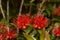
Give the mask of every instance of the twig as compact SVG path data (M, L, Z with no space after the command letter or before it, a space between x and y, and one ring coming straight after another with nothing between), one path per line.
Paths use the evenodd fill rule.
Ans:
M9 32L9 0L7 0L7 29ZM8 40L8 39L7 38L7 40Z
M9 24L9 0L7 0L7 21Z
M45 11L45 6L41 11L40 13L43 13L44 9Z
M0 7L3 18L5 19L5 15L3 10L1 2L3 1L1 0L0 1Z
M19 15L21 15L22 8L24 1L25 0L21 0L20 8L19 11ZM19 29L17 27L17 37L19 34ZM16 39L18 40L18 38Z
M56 8L56 4L55 2L53 8Z
M43 0L42 3L39 4L39 5L37 5L37 8L38 8L38 13L37 14L39 14L43 12L44 9L42 10L42 7L46 0ZM38 7L39 6L39 7Z
M29 10L29 14L31 14L31 10L32 6L30 6Z
M46 0L43 0L41 4L40 3L40 7L41 9Z
M19 28L17 28L17 40L18 40L19 30Z
M31 6L32 2L30 1L29 12L30 15L32 10L32 4Z
M24 1L25 0L21 0L20 8L19 11L19 15L21 15L22 8Z

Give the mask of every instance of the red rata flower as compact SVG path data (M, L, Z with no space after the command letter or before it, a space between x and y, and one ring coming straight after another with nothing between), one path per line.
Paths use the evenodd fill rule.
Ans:
M26 14L27 15L19 15L17 19L17 25L18 27L16 28L19 28L22 29L20 28L25 29L31 22L31 20L30 15Z
M59 5L57 9L58 13L60 13L60 7Z
M53 34L56 36L60 36L60 27L54 27L52 31L52 35Z
M13 39L11 38L16 38L16 32L15 34L14 30L10 29L7 33L6 36L7 34L7 38Z
M60 16L60 6L58 6L57 9L52 10L52 15L55 16Z
M6 36L7 30L4 24L0 23L0 28L3 28L1 29L5 32L4 33L0 30L1 31L0 34L0 40L5 40Z
M58 6L57 9L57 15L60 16L60 6Z
M4 31L6 33L2 34L1 35L2 31L0 34L0 40L3 40L5 38L11 38L9 39L13 38L16 38L16 33L15 35L14 30L10 29L9 32L7 28L6 30L6 26L4 24L0 23L0 26Z
M52 14L53 16L57 16L57 10L52 10Z
M36 28L41 29L46 26L49 21L47 18L42 15L38 16L37 14L35 17L34 15L33 22L33 27Z
M0 32L0 40L5 40L5 35Z

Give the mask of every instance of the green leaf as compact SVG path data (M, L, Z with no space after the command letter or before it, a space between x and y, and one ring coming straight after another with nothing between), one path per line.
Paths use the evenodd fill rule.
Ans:
M50 2L60 2L60 0L50 0Z
M57 37L52 34L51 36L51 40L55 40L56 38Z
M6 24L7 20L6 22L6 19L1 19L1 22L4 24Z
M51 4L49 4L48 9L51 10L55 9L55 6Z
M44 39L49 40L50 40L50 36L48 32L47 31L43 29L44 30L38 30L38 31L40 34L40 40L46 40Z
M31 0L30 3L34 2L34 0Z
M59 21L60 19L56 18L52 18L51 21Z
M37 32L36 30L33 30L30 34L34 36L38 33Z
M23 34L19 34L17 38L19 39L17 40L26 40L26 39Z
M45 32L45 39L48 40L52 40L50 38L50 34L46 31Z
M50 17L50 13L51 14L49 9L47 7L46 10L48 17Z
M33 40L35 39L31 36L33 35L28 35L27 33L23 33L25 38L28 40Z
M30 34L32 30L33 32L33 28L29 26L28 25L27 29L23 30L25 32L29 34L29 32Z
M44 32L42 30L38 30L38 31L40 34L40 40L44 40Z

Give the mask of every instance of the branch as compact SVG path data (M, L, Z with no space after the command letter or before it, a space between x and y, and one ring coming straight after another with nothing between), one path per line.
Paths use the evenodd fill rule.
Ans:
M41 4L40 3L40 7L41 9L46 0L43 0Z
M42 3L41 3L37 5L38 11L37 15L38 13L38 15L43 12L44 8L43 10L42 7L46 0L43 0Z
M22 8L24 1L25 0L21 0L21 2L19 10L19 15L21 15ZM17 37L19 33L19 29L17 27ZM16 39L18 40L18 38Z
M19 15L21 15L22 8L24 1L25 0L22 0L19 11Z
M30 6L29 10L29 14L31 14L32 8L31 10L32 6Z
M44 13L42 12L46 9L45 8L44 6L40 13Z
M3 18L5 19L5 15L3 10L1 2L3 1L1 0L0 1L0 7Z
M9 0L7 0L7 28L9 32Z
M7 0L7 21L9 24L9 0Z

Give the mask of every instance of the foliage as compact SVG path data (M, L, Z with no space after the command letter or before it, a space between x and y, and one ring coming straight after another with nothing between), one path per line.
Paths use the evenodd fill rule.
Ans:
M0 37L1 35L0 39L3 40L60 40L60 0L0 0L0 10L1 8L0 15Z

